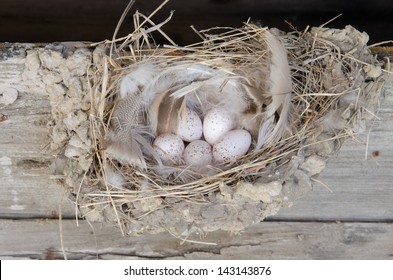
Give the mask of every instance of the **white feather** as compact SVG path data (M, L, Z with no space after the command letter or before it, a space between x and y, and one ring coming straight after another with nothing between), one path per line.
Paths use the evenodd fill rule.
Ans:
M203 80L199 77L189 84L187 84L183 87L175 91L170 95L174 98L180 98L187 97L188 106L195 107L199 107L199 110L204 114L213 107L223 107L230 112L234 114L239 114L246 110L248 106L247 94L244 89L241 82L245 78L231 73L230 71L224 71L220 69L216 69L210 68L206 73L207 75L203 76ZM179 74L186 75L201 65L197 64L192 68L187 68Z
M145 87L149 83L158 75L159 71L159 67L150 61L147 61L136 65L132 72L125 76L121 79L119 87L120 97L125 99L129 95L137 95L141 88Z
M271 96L272 102L268 105L265 116L265 119L261 126L256 147L258 149L265 145L269 145L283 138L285 133L288 129L288 119L291 106L291 101L292 81L287 57L287 53L284 47L276 37L268 31L266 31L266 41L271 53L271 61L268 90L267 94ZM281 108L279 119L276 124L275 119L275 113Z
M274 110L277 110L279 106L283 103L285 98L291 93L292 89L292 83L289 65L287 57L287 52L281 43L274 35L267 31L266 32L266 36L267 44L271 51L272 55L271 60L270 81L269 94L271 94L273 99Z
M178 65L173 65L165 69L158 75L146 86L141 94L143 96L153 96L152 100L146 100L150 103L149 114L149 123L155 136L161 119L159 113L161 104L164 98L168 99L167 93L174 93L175 97L168 96L174 100L182 98L187 94L198 89L201 86L198 81L203 81L214 76L215 72L213 68L200 64L192 64L185 63ZM174 110L179 108L173 107ZM176 123L176 120L172 121Z
M291 106L291 99L292 83L286 50L277 38L266 30L266 43L270 57L240 71L231 69L220 69L192 61L180 60L178 64L163 63L159 64L147 61L138 64L136 68L122 79L119 86L120 98L113 115L111 132L107 136L107 152L114 158L120 161L146 169L148 165L145 156L156 159L158 165L150 168L162 168L161 161L151 146L151 142L162 119L167 125L174 118L185 105L195 108L203 115L210 109L214 107L223 107L236 117L239 125L250 131L257 140L256 149L273 144L283 138L288 128L288 119ZM167 118L160 118L160 114L164 114ZM181 100L181 107L176 100ZM176 112L173 115L167 112ZM278 113L279 119L275 120Z
M105 181L108 185L116 187L121 187L127 183L127 181L121 174L117 173L116 172L110 165L106 165L104 169L102 170L105 170Z
M327 131L327 132L331 133L342 130L343 129L347 126L348 121L347 120L343 118L343 113L344 115L346 109L334 109L336 110L331 110L324 115L318 122L320 125L323 131Z
M193 64L189 65L185 61L184 64L170 66L170 67L162 69L161 73L154 78L144 89L142 93L143 96L151 96L154 98L155 94L166 92L172 92L178 88L189 84L195 81L205 80L213 76L215 73L214 69L204 65L200 64Z

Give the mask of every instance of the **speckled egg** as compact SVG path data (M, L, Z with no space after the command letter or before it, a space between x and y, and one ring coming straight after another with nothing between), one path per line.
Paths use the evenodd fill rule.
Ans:
M213 145L226 133L231 130L235 127L235 121L233 116L226 110L222 108L214 108L207 112L204 118L203 125L203 134L205 139L209 144Z
M212 147L206 141L200 140L196 140L192 142L191 142L185 149L183 156L186 164L188 165L197 166L202 166L211 164L213 156L212 153Z
M187 142L190 142L194 140L200 139L202 136L202 122L197 113L194 111L188 108L187 107L184 116L180 115L178 119L178 122L176 134L183 140Z
M245 130L240 129L234 130L228 132L224 134L221 138L213 147L213 157L214 161L218 163L222 163L235 160L245 155L250 147L252 139L250 133Z
M168 134L161 134L154 140L153 145L154 149L164 164L168 165L179 164L180 162L185 148L184 143L180 137L174 134Z

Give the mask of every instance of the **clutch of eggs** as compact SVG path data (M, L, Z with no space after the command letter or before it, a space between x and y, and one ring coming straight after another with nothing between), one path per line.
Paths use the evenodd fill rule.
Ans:
M194 166L202 166L209 165L213 163L223 163L236 160L247 153L251 145L252 140L251 135L248 131L241 129L236 129L236 122L229 112L222 108L214 108L207 112L202 123L202 121L196 112L187 108L184 116L179 116L176 133L167 133L159 135L154 141L153 146L162 161L166 165L178 165L183 163ZM188 142L186 147L183 141Z

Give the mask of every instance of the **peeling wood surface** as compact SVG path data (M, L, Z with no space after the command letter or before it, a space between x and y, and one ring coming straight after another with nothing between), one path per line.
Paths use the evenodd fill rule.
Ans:
M183 243L166 233L155 236L148 235L141 237L122 237L118 229L95 224L93 229L82 220L78 228L74 222L75 207L67 198L67 192L48 171L54 156L46 149L50 141L47 123L50 112L49 98L38 90L28 93L21 82L21 75L24 68L24 52L9 59L0 61L0 94L11 87L19 92L16 101L8 105L0 104L0 114L7 117L0 124L0 258L45 258L46 250L53 250L58 258L62 257L61 253L58 214L60 205L63 216L63 235L67 256L72 259L87 258L217 258L234 259L239 258L300 259L350 258L393 259L393 142L393 82L386 86L378 117L363 134L357 136L358 141L347 140L337 156L330 160L327 167L318 179L330 188L317 184L313 192L296 202L293 207L283 209L269 221L253 226L240 236L230 236L226 233L209 234L202 242L217 242L217 246ZM192 240L202 241L193 235ZM343 223L332 223L332 221L343 221Z

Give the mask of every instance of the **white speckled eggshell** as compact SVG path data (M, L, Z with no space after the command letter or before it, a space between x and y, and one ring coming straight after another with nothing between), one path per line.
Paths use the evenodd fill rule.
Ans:
M227 132L234 128L235 124L235 121L232 115L226 110L222 108L214 108L207 112L204 118L203 125L203 132L205 140L210 144L213 145Z
M246 154L251 144L252 139L250 133L245 130L240 129L234 130L228 132L224 134L220 140L213 146L213 157L214 161L218 163L222 163L235 160Z
M179 115L176 134L183 140L189 142L199 139L202 137L202 122L197 113L191 109L187 108L185 114L185 119L180 116Z
M188 165L198 166L202 166L211 164L213 156L212 153L212 147L206 141L200 140L196 140L192 142L185 148L185 150L183 155L184 157L185 163Z
M168 134L160 134L154 141L152 145L164 164L171 165L175 163L179 165L183 153L185 148L184 143L180 137L174 134Z

